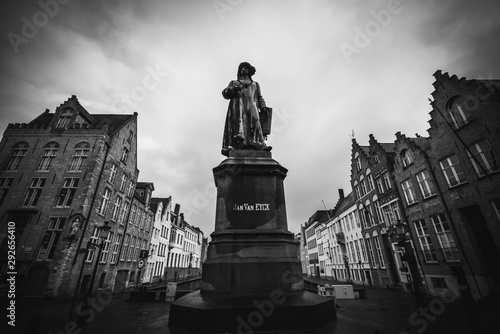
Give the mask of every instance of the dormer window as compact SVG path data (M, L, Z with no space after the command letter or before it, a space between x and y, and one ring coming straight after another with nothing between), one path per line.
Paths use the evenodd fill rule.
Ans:
M66 109L62 111L61 111L55 127L58 128L64 128L68 127L72 119L73 115L73 111L70 109Z
M361 164L359 154L360 153L356 152L355 157L355 162L358 173L361 169Z
M456 96L449 100L446 106L446 111L450 118L455 128L459 128L470 122L471 117L468 111L470 110L472 106L468 106L465 102L466 102L463 96Z
M404 150L401 152L401 156L402 162L404 167L408 167L412 162L411 156L410 155L408 151L409 150Z

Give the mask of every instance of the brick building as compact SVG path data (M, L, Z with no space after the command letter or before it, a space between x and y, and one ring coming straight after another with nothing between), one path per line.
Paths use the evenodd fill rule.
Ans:
M397 267L387 229L392 224L401 216L401 203L399 193L392 179L393 148L395 144L380 143L370 134L369 146L360 146L354 138L352 142L351 165L351 184L361 224L362 233L365 240L371 270L366 276L370 275L374 286L385 287L397 284L406 279L406 275L401 275L400 270L404 270L404 267Z
M150 241L153 225L153 219L155 212L151 206L151 199L154 188L153 183L145 182L137 182L131 202L125 204L126 209L121 211L125 219L118 221L114 246L118 251L115 264L116 276L113 288L113 292L120 292L128 287L133 286L141 282L141 277L139 277L139 269L137 265L140 255L141 250L149 250L150 246ZM116 196L112 211L114 215L122 201L119 200L120 196ZM140 271L140 276L144 276L144 268Z
M81 106L76 96L72 96L51 114L48 109L28 124L9 124L0 143L0 216L2 229L9 222L16 222L16 253L17 286L20 295L63 297L72 295L80 282L80 291L84 292L96 261L98 249L92 246L82 253L89 241L103 243L94 289L101 287L114 288L118 253L121 246L120 232L128 214L127 210L132 202L138 175L137 162L137 115L91 114ZM105 221L111 228L108 239L100 241L99 234ZM0 252L7 253L5 233L3 229L0 238ZM6 261L1 262L1 274L6 274Z
M434 85L435 90L432 94L434 101L431 116L429 133L432 155L431 159L442 172L436 173L437 184L450 211L450 223L457 228L458 235L468 257L464 260L469 262L471 272L467 279L474 295L483 298L493 292L499 293L500 281L500 269L496 260L500 257L500 178L498 157L500 157L500 80L468 80L436 71L435 75L436 81ZM461 166L463 174L459 173ZM474 291L476 286L479 291Z

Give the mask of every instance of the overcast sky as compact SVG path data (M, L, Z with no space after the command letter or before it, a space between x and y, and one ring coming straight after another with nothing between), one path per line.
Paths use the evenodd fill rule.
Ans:
M290 171L284 183L289 229L294 233L317 210L336 205L339 187L350 193L350 154L352 132L360 145L367 145L370 132L381 142L394 142L397 130L409 136L427 135L430 106L428 100L433 90L433 74L437 69L466 78L500 78L500 4L499 0L483 1L404 0L398 1L274 1L270 0L164 1L106 1L58 0L24 1L3 1L1 5L0 131L4 131L8 123L29 122L48 108L52 111L74 93L90 113L138 113L138 163L140 181L155 183L154 197L171 197L183 207L189 223L199 227L208 235L214 230L215 190L212 171L225 157L220 154L224 122L228 103L220 93L235 76L238 64L246 60L256 67L255 81L259 82L265 102L274 110L272 134L267 138L274 158Z

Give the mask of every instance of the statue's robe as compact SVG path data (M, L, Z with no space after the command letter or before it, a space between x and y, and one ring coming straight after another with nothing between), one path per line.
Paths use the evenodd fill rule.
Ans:
M223 149L227 149L230 146L236 149L261 149L266 146L259 117L259 109L267 107L261 93L259 84L249 79L241 79L239 82L244 88L239 91L233 87L238 84L238 80L234 80L229 83L228 87L223 90L222 94L224 98L230 100L227 113L225 124L223 140Z

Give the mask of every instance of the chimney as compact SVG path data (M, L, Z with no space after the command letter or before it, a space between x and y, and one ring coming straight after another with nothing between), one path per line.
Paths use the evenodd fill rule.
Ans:
M339 198L342 199L344 199L344 193L343 189L338 189L339 194Z

